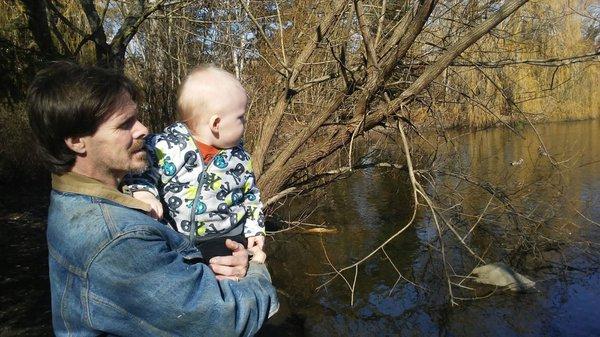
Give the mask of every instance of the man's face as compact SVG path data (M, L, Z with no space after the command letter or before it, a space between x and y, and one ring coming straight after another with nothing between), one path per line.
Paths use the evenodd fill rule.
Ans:
M140 173L147 169L147 163L146 152L143 146L143 138L147 135L148 131L146 127L137 120L137 106L128 93L124 93L117 105L113 114L108 117L98 128L96 132L90 136L84 137L86 148L86 155L91 163L93 163L96 175L119 179L129 172Z

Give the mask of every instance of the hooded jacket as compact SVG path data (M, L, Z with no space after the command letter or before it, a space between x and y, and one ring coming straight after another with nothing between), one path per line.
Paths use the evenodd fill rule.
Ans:
M177 122L165 128L164 132L148 136L145 140L149 159L149 170L140 175L130 175L125 178L123 191L129 193L142 190L149 191L160 199L166 211L165 218L173 228L182 233L189 234L193 242L202 241L221 236L232 236L244 233L245 237L264 235L265 231L260 193L255 183L250 156L244 149L241 143L233 148L220 150L207 165L202 162L202 155L184 123Z

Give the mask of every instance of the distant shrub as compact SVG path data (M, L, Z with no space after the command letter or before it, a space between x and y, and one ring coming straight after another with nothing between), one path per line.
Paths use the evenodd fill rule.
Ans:
M2 131L0 143L0 185L25 185L30 184L36 181L47 179L48 174L36 158L36 153L32 135L28 124L27 115L23 103L12 105L0 105L0 125L2 125Z

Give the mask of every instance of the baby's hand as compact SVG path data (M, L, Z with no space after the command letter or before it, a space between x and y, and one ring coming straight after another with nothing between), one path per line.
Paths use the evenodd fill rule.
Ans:
M261 250L263 250L264 245L265 241L265 236L263 235L258 235L256 236L248 237L248 249L250 249L256 246Z
M163 218L163 208L161 202L150 192L141 190L143 191L137 191L133 193L133 197L150 205L151 209L149 215L154 218L158 220Z

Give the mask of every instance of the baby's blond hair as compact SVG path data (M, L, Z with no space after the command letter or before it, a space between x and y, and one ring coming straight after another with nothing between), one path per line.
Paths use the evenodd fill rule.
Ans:
M186 78L180 89L177 104L178 118L189 126L194 125L189 121L196 121L197 117L202 122L206 121L210 116L217 113L214 100L211 94L219 90L227 90L237 87L245 92L240 82L236 79L234 75L226 71L211 64L206 64L195 67L192 71ZM211 80L214 80L213 84Z

